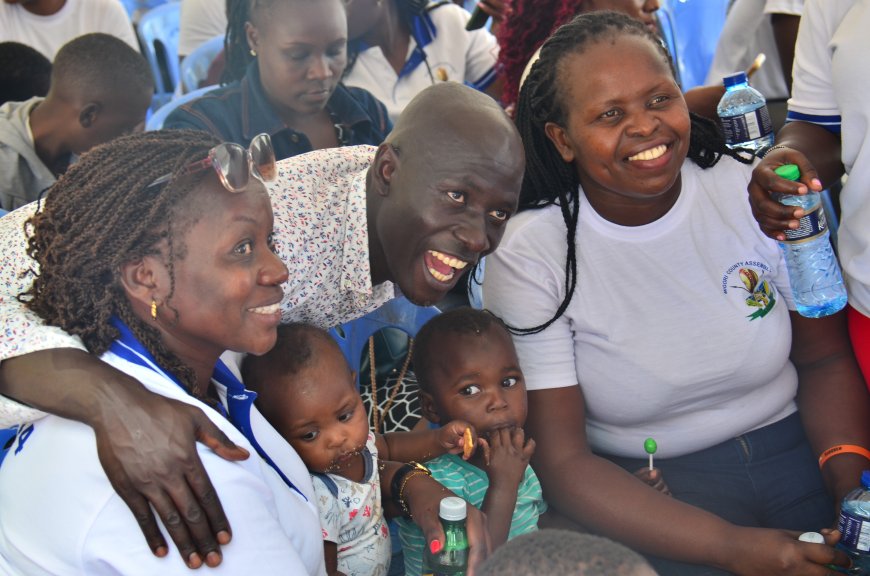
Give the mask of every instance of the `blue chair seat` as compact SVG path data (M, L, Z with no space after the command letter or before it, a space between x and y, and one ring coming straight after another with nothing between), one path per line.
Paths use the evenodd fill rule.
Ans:
M170 113L180 106L186 103L196 99L213 90L219 88L218 84L198 89L171 100L160 107L156 111L151 114L146 123L146 131L162 129L163 125Z
M182 90L186 93L195 90L199 88L199 83L207 77L209 68L216 57L223 49L224 45L224 35L219 35L203 43L182 59L180 66L181 84Z

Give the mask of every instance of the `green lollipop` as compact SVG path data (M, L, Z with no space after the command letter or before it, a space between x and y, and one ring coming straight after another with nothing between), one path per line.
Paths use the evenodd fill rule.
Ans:
M652 471L653 469L653 455L657 450L657 443L652 437L645 439L644 444L644 449L649 455L649 470Z

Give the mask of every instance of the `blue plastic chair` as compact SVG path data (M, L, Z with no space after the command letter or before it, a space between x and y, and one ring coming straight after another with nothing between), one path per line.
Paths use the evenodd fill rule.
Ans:
M685 90L704 85L707 75L725 19L729 0L664 0L657 14L665 40L677 66L682 88Z
M180 2L172 1L158 6L144 13L137 23L137 32L143 53L151 67L155 82L155 106L159 107L169 100L179 82L180 76L178 57L178 40L180 24Z
M412 336L430 319L441 312L435 307L422 307L414 305L404 297L398 297L388 302L378 309L361 318L354 320L331 329L329 333L337 342L349 364L357 372L357 383L359 383L359 371L362 355L368 344L369 338L378 331L385 328L396 328Z
M131 20L134 24L138 21L141 15L157 6L165 3L171 0L121 0L122 5L124 6Z
M190 92L199 88L199 83L207 77L210 65L218 54L223 50L224 44L224 35L219 35L203 43L182 59L180 66L181 86L184 93Z
M180 106L198 98L209 92L219 88L218 84L198 89L171 100L166 103L152 113L146 122L146 131L156 130L161 129L170 113Z

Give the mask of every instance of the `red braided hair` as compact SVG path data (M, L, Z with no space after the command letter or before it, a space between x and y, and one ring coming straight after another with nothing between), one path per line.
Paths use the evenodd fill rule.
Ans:
M583 0L513 0L511 13L498 29L497 36L500 49L498 66L504 77L502 100L503 106L515 105L518 98L521 76L530 58L556 28L569 21L579 12Z

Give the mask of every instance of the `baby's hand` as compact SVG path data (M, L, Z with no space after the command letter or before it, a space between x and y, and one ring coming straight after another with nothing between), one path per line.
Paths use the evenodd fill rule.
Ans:
M649 467L643 467L634 472L635 476L650 486L666 495L671 495L670 491L663 478L661 471L657 468L649 469Z
M519 486L535 448L535 443L533 439L525 440L523 428L515 428L511 429L503 428L490 433L489 440L480 439L480 443L484 451L484 459L486 466L486 471L491 484L502 483L508 483L514 487Z
M454 420L444 425L438 429L438 437L439 445L443 447L448 453L455 454L462 454L462 459L467 460L472 456L476 449L478 442L478 438L474 427L466 422L461 420Z

